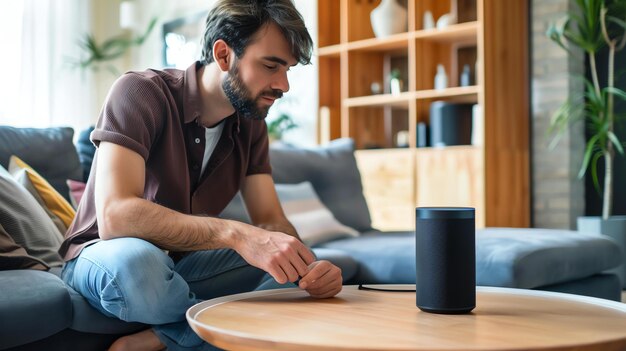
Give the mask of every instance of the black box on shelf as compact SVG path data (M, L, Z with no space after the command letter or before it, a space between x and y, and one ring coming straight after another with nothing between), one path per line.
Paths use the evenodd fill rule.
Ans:
M455 145L470 145L472 132L472 108L473 104L469 103L455 103L440 101L436 101L430 104L430 130L431 146L437 147Z

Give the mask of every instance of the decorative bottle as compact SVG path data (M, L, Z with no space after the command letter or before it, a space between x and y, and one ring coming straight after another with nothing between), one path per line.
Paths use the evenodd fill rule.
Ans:
M402 6L395 1L397 0L382 0L379 6L372 10L370 17L373 31L376 37L380 38L406 31L407 27L407 10Z
M438 64L437 67L437 72L435 76L434 84L434 88L438 90L447 88L448 86L447 77L444 66L442 64Z
M463 67L463 70L460 77L460 86L464 87L469 86L473 83L471 83L471 78L470 65L466 63Z

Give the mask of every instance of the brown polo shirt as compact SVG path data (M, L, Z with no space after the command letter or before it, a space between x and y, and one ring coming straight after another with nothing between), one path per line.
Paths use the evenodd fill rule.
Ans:
M196 73L202 64L197 62L184 71L176 70L129 72L120 77L112 87L91 137L92 141L97 147L101 141L111 142L125 147L141 155L145 161L145 185L143 198L184 214L218 216L237 192L246 176L261 173L271 173L268 156L268 141L266 123L262 120L252 120L241 118L236 114L225 119L223 131L204 173L200 175L205 146L205 129L197 123L201 109L201 104ZM96 152L90 176L74 221L68 230L59 252L67 261L77 257L84 247L99 240L94 194L98 156Z

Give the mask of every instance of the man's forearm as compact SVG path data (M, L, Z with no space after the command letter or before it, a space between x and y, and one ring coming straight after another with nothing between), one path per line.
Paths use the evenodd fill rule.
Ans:
M133 198L117 202L111 214L102 219L105 223L99 223L100 234L103 239L130 236L144 239L164 249L178 251L186 251L225 248L232 248L233 243L243 224L217 218L186 215L140 198Z

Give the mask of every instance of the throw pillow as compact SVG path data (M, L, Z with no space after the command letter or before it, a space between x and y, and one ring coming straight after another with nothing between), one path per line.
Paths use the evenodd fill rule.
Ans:
M10 160L9 171L13 176L22 179L22 185L26 182L30 183L25 187L29 190L34 188L35 192L31 194L36 198L39 197L43 202L48 210L61 220L66 229L60 232L65 233L65 231L71 224L75 215L75 211L69 203L38 173L16 156L12 156Z
M87 182L93 161L96 149L95 145L91 142L90 137L91 132L94 130L94 126L92 126L80 132L77 140L76 147L83 172L83 181Z
M45 202L38 192L36 188L28 176L27 171L23 169L20 169L16 171L14 170L12 173L13 178L28 191L41 207L52 221L59 231L61 233L66 233L67 228L61 219L47 207Z
M69 201L68 189L66 183L66 179L82 180L82 170L76 149L73 143L73 129L68 127L42 128L18 128L6 126L0 126L0 163L3 167L8 168L10 156L15 154L35 169L61 194Z
M4 229L0 224L0 271L5 270L28 269L43 270L47 270L49 267L42 261L29 255L28 254L25 249L18 245L8 233Z
M304 243L311 246L328 241L341 238L358 236L359 232L338 222L329 209L325 207L318 197L310 182L304 182L297 184L276 184L276 190L283 209L287 218L293 225ZM250 224L251 222L241 195L238 193L222 213L219 217L234 220Z
M63 265L63 260L57 251L62 243L63 237L50 219L32 196L26 189L16 182L4 167L0 166L0 224L19 246L23 247L32 256L44 262L51 267Z
M304 243L310 246L335 239L358 236L359 232L338 222L329 209L324 206L318 197L310 182L305 182L297 184L276 184L277 193L286 216L295 228Z
M76 209L77 209L80 202L84 193L86 186L87 185L83 182L68 179L67 184L69 188L70 194L70 198L72 206Z
M270 148L270 159L274 181L278 184L293 184L310 181L323 204L330 210L338 221L360 232L371 230L371 219L363 191L361 178L354 155L354 142L350 139L345 138L331 141L328 145L314 148L298 148L281 144L273 144Z

